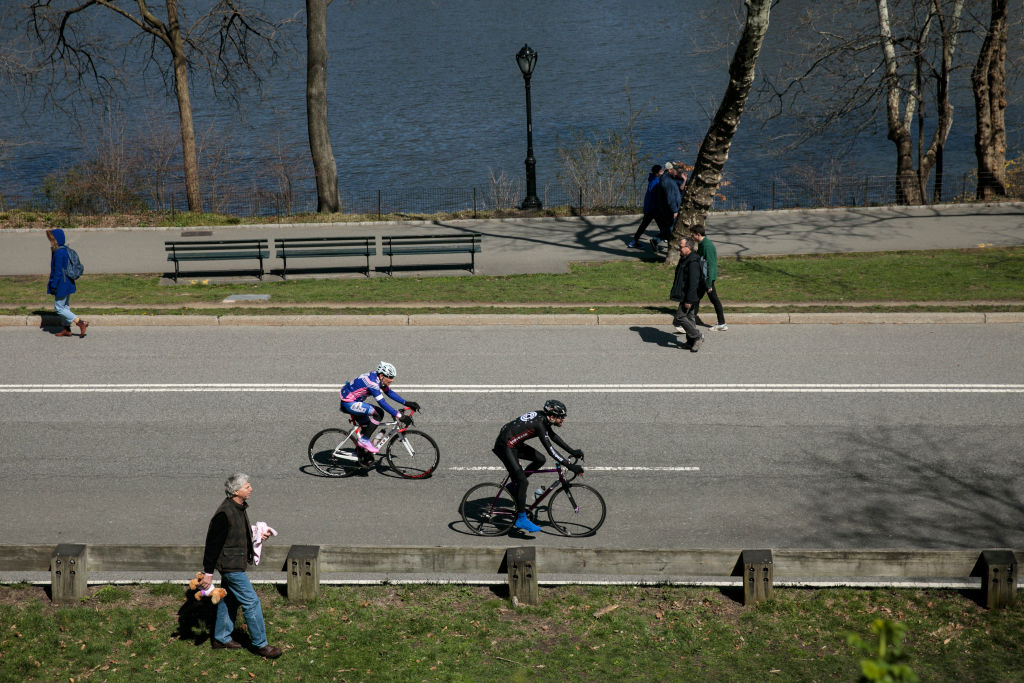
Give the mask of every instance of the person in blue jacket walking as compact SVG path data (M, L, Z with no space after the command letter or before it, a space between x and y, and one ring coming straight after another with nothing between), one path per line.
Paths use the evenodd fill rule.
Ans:
M45 232L51 244L51 256L50 273L46 292L54 296L54 309L63 322L62 330L55 335L59 337L72 337L71 324L77 325L80 330L80 336L84 337L89 323L77 316L70 310L68 301L71 294L76 292L76 283L65 275L65 269L69 260L64 231L60 229L49 229Z
M655 164L651 169L647 180L648 184L643 203L643 214L641 222L638 228L627 246L630 248L641 248L640 241L643 234L655 217L656 207L656 193L659 181L662 174L663 170L661 165Z

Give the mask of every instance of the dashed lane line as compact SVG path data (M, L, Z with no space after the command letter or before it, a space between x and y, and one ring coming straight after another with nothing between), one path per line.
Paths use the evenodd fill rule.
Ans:
M700 471L700 468L695 466L585 466L586 472L695 472ZM445 468L449 471L495 471L506 472L505 468L498 466L456 466Z

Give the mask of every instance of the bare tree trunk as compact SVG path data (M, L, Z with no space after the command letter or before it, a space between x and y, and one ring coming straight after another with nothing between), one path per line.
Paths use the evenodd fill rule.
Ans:
M971 77L976 111L976 123L975 144L978 177L977 198L984 200L999 196L1006 196L1005 172L1006 160L1006 133L1005 122L1006 96L1005 71L1007 28L1007 0L992 0L990 24Z
M900 115L900 87L894 40L892 34L887 0L876 0L882 49L884 58L885 72L883 79L886 89L887 137L895 144L897 151L897 201L906 204L923 204L923 198L920 191L919 178L914 168L913 148L911 126L915 113L917 101L916 85L912 83L906 99L906 108L902 119Z
M933 12L939 24L942 51L940 70L934 74L936 81L936 105L938 120L928 151L919 159L919 174L922 179L921 184L922 199L926 194L925 186L932 169L936 168L936 179L934 191L935 202L941 199L942 183L942 158L944 147L953 123L953 107L949 98L950 71L952 66L959 30L960 20L965 0L955 0L948 18L943 14L939 0L933 0Z
M732 140L738 128L753 81L758 57L768 26L772 0L746 0L747 18L729 69L730 79L722 101L704 138L683 196L676 223L674 235L670 243L666 264L673 266L679 261L679 242L689 236L692 227L703 225L722 179L722 171L727 160Z
M307 120L309 143L316 177L318 204L317 211L321 213L334 213L340 211L340 202L336 162L331 145L328 122L328 108L326 92L326 67L327 61L326 26L326 7L330 0L306 0L307 28L307 82L306 86Z
M197 155L188 80L187 61L179 23L177 0L167 0L168 23L167 30L168 44L172 53L175 89L178 106L181 131L185 185L189 212L203 213L202 199L200 192Z

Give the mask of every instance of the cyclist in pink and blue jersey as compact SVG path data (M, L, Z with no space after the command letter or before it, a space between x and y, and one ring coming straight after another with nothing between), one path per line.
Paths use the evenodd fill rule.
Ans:
M397 373L394 365L382 360L375 371L362 374L344 385L340 392L340 410L345 413L351 415L360 428L360 434L357 441L359 447L370 453L378 453L378 448L371 441L370 436L383 417L385 411L395 418L399 417L399 411L390 405L385 396L417 412L421 409L416 401L407 401L390 388ZM377 405L366 402L369 398L373 398Z

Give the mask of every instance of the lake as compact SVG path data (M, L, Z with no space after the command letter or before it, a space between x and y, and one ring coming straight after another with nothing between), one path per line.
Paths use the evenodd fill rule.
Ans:
M709 3L694 0L623 2L451 0L430 2L407 0L335 1L328 9L328 88L331 134L341 185L347 191L448 187L486 189L490 173L522 179L526 152L524 83L513 56L526 42L540 54L531 83L538 194L549 199L564 195L558 180L558 147L570 139L572 130L601 131L624 128L628 92L634 108L643 111L635 131L642 152L657 162L678 158L690 164L727 83L727 67L744 15L739 0L714 3L717 14L708 14ZM198 74L192 77L196 130L207 139L207 159L221 156L222 183L239 188L251 187L271 157L282 158L304 179L298 190L315 195L306 134L304 24L301 17L291 33L298 49L274 68L259 92L244 93L239 108L211 96ZM16 143L0 170L0 192L14 196L38 190L46 173L82 160L84 150L111 127L129 136L161 131L176 135L176 108L151 67L148 81L110 116L79 115L80 132L61 115L12 96L0 101L0 136ZM877 175L894 174L895 156L880 115L876 134L863 138L849 154L842 131L781 156L773 137L787 132L785 119L762 128L755 106L746 113L726 168L734 189L762 183L801 167L820 167L839 155L844 172ZM956 120L946 149L946 170L952 176L974 169L973 110L969 90L957 92ZM760 63L770 68L787 42L791 14L806 2L776 6ZM1011 151L1020 149L1019 108L1011 109Z

